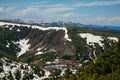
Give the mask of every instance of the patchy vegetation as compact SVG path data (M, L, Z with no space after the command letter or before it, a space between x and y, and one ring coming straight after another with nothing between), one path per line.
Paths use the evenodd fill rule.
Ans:
M96 30L84 28L56 27L42 27L38 25L21 24L13 23L8 23L11 25L6 25L6 23L3 23L5 24L0 26L0 58L2 62L0 63L0 74L4 75L6 75L1 78L4 79L18 79L16 80L22 79L24 80L29 79L27 80L32 79L31 80L35 78L38 79L49 79L60 80L65 79L78 80L76 79L84 80L109 79L109 76L117 76L117 72L118 74L120 72L116 70L120 67L116 64L119 62L119 54L117 57L117 48L111 48L114 50L108 51L112 46L115 42L117 42L120 37L120 33L118 32L115 33L111 32L98 31ZM3 67L3 66L8 69L5 74L5 69ZM11 65L12 64L17 65L14 67ZM12 72L13 69L17 69L16 70ZM9 75L6 76L7 72ZM4 60L6 63L3 62ZM91 62L93 61L94 63Z
M92 63L83 69L80 73L81 74L75 75L74 74L71 78L71 80L119 80L120 78L119 73L120 75L120 63L119 65L120 61L120 42L118 43L116 43L110 50L103 54L99 57L98 58L95 63Z

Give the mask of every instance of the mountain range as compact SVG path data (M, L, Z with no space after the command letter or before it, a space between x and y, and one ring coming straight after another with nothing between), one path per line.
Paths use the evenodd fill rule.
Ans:
M1 79L11 79L11 80L15 79L20 80L24 80L28 79L37 80L54 77L58 76L59 77L65 77L69 71L72 75L78 73L80 69L85 67L92 62L96 62L97 58L105 52L109 50L115 42L118 42L120 37L119 27L107 26L88 25L84 25L79 23L67 22L63 22L43 23L38 24L34 23L25 23L21 22L11 21L0 20L0 73Z

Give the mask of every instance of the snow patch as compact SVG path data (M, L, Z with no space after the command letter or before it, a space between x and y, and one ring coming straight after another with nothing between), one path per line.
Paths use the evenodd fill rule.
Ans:
M9 72L10 70L10 66L8 66L4 64L3 67L4 72Z
M44 48L38 48L37 51L39 51L43 49Z
M103 41L102 37L100 36L94 35L90 33L81 33L79 34L82 38L86 38L87 44L90 45L94 45L94 43L97 43L102 47L104 44L100 42Z
M46 63L46 64L50 64L53 63L49 61L47 62Z
M4 73L0 73L0 80L2 80L5 76L5 74Z
M12 26L11 28L8 29L11 30L12 30Z
M19 57L25 53L25 52L29 50L30 44L28 44L29 40L30 39L24 39L22 40L21 40L17 42L15 42L15 44L19 44L19 46L21 49L21 51L17 53L17 57Z
M17 32L20 32L20 29L17 29Z
M80 67L82 67L82 64L77 65Z
M89 61L89 60L85 60L84 63L90 62Z
M54 59L53 63L58 63L59 61L59 59Z
M48 71L44 69L45 73L46 74L42 77L37 80L42 80L46 78L48 78L51 73Z
M8 49L10 45L9 41L6 46Z
M0 26L7 25L11 25L16 26L14 25L21 26L29 26L31 25L23 24L14 23L6 22L0 22Z
M63 76L64 76L66 68L65 68L63 69L62 70L62 71L60 75Z
M36 55L40 55L44 53L41 51L38 52L34 54Z
M114 42L118 42L118 38L116 37L107 37L109 40L113 40Z
M32 73L33 75L33 79L30 80L42 80L46 78L48 78L51 73L48 71L44 69L42 70L46 72L45 73L44 76L39 77L37 73L36 75L34 72L34 69L32 69L36 67L34 66L32 67L26 63L19 62L15 62L8 59L4 57L2 58L0 58L0 62L2 62L2 66L0 66L1 67L3 67L3 70L4 71L0 72L0 80L3 80L4 77L7 77L5 76L11 74L8 72L11 72L14 79L12 80L16 80L15 77L16 77L15 74L17 70L19 70L21 75L20 80L23 80L23 77L27 74L25 73L30 74ZM43 74L41 70L40 73L41 74ZM8 78L7 80L9 80Z

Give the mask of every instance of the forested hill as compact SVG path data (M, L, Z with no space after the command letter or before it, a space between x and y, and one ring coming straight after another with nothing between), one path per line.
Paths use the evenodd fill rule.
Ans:
M119 77L120 73L120 41L114 45L110 50L99 57L98 58L95 63L92 63L83 69L82 70L78 75L73 75L71 78L71 80L120 80L120 75Z

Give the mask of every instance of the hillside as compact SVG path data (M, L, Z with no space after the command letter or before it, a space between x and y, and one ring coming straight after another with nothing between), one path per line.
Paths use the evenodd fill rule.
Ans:
M45 27L38 25L33 25L25 23L20 23L5 21L1 21L0 24L0 44L1 64L2 62L1 68L1 70L6 63L8 63L9 69L10 69L11 64L17 63L15 64L19 67L15 67L16 69L18 68L25 63L25 65L29 65L33 64L37 66L38 66L37 70L43 70L46 74L47 76L52 77L64 77L67 75L66 70L70 71L70 75L78 73L80 69L89 64L92 62L96 63L96 61L100 55L101 55L107 51L111 48L113 43L118 42L120 37L120 33L118 32L105 31L101 31L93 29L84 28L76 27ZM6 74L4 69L0 72L0 73L5 75ZM41 75L37 78L40 79ZM32 80L35 76L35 74L32 78ZM12 71L8 70L7 72ZM13 72L12 74L14 77ZM29 71L31 70L26 70Z
M18 59L17 59L10 55L8 55L4 52L0 51L0 79L3 80L24 80L29 79L27 80L33 79L31 80L43 79L47 78L50 73L51 72L49 72L45 70L40 68L40 67L33 64L24 63L22 62Z
M72 76L70 80L119 80L120 78L119 73L120 75L120 63L119 65L120 61L120 42L118 43L116 43L110 50L103 54L99 57L98 58L96 61L96 63L92 63L83 69L82 69L81 73L78 74L80 75L76 75Z

